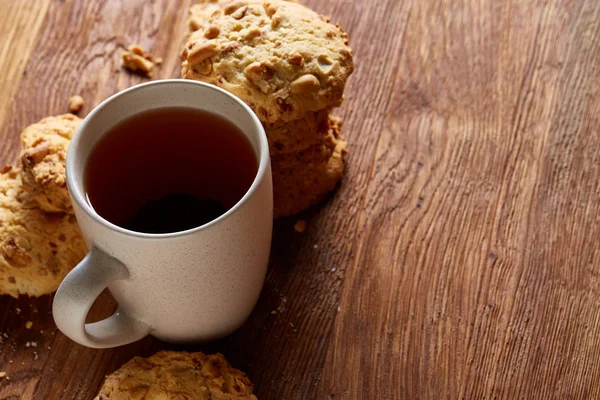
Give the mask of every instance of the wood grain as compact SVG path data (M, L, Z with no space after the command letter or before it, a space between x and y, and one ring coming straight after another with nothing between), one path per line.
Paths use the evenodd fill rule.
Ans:
M376 7L367 0L311 0L307 3L347 29L357 61L340 114L351 149L344 183L326 202L299 216L309 222L303 235L292 230L297 217L276 222L269 273L258 305L246 324L227 339L185 350L219 351L251 377L260 399L429 399L600 398L600 129L600 4L596 1L527 0L379 1ZM136 41L166 60L155 78L177 77L186 10L192 0L76 1L0 2L0 162L15 161L21 128L47 115L65 112L68 96L79 93L86 100L85 113L111 94L146 79L120 71L120 50ZM92 399L104 377L134 355L149 355L162 348L184 349L149 338L119 349L91 350L74 344L55 329L50 313L52 297L36 299L0 298L0 332L7 334L0 345L0 371L6 371L11 380L0 380L0 399ZM114 311L115 302L104 293L89 316L96 320ZM32 329L25 329L25 321L34 321Z
M13 100L26 65L36 42L38 32L46 14L50 0L27 0L22 2L0 1L0 72L0 86L1 90L0 103L0 128L3 124L12 110ZM0 150L0 158L12 160L14 158L12 146L4 145Z
M591 366L599 354L600 329L598 241L598 155L597 100L598 60L597 3L535 2L507 2L463 1L445 5L434 2L413 2L406 22L401 56L365 196L365 205L359 215L362 236L356 242L356 261L347 269L342 297L342 312L335 325L334 344L330 347L321 392L340 398L595 398L600 395L600 370Z

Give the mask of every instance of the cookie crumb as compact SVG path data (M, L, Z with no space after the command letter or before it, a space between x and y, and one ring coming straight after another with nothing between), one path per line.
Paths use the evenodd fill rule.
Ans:
M147 77L151 77L151 72L155 65L159 65L163 62L162 58L156 58L155 60L151 53L145 51L140 45L134 44L128 46L127 51L122 53L122 66L133 72L144 73Z
M37 347L37 342L31 342L31 346L33 347Z
M287 298L284 296L282 296L281 299L281 301L276 311L278 312L276 313L282 313L284 312L286 308Z
M68 103L68 107L71 113L75 113L74 114L78 112L82 109L84 105L84 101L82 97L78 95L74 95L69 98Z
M31 321L27 321L25 324L25 328L27 329L31 329L33 325L33 322Z
M276 310L272 310L271 313L273 315L277 314L277 311Z
M302 233L306 230L307 224L308 223L304 220L299 220L295 223L294 227L295 231L301 233Z
M13 364L13 360L11 360L13 359L9 360L9 364Z
M151 72L154 66L154 63L150 61L139 55L132 52L127 51L122 53L122 66L132 72L139 72L144 74L149 77L151 76Z
M339 305L337 308L337 312L341 312L341 309Z
M39 356L38 356L37 352L33 352L34 356L34 360L38 360Z
M16 308L16 312L18 316L21 312L21 309L20 308Z
M27 341L25 345L28 349L31 345L31 342L28 341L28 343Z

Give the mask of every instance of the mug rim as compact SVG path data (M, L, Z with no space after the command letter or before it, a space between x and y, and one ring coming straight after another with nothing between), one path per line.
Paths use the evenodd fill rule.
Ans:
M148 239L165 239L185 236L199 232L218 224L231 216L254 194L266 173L270 158L267 138L262 124L256 115L248 105L236 96L225 90L214 85L192 80L173 78L142 83L115 93L103 101L88 114L76 130L71 140L66 159L66 176L67 186L71 197L88 216L98 223L116 232L132 237ZM70 171L76 169L74 155L77 151L83 132L91 119L108 105L123 95L142 89L148 86L161 85L174 85L172 84L193 85L199 86L213 91L221 95L228 97L242 107L243 110L249 114L259 134L259 166L252 183L243 196L230 208L220 216L202 225L189 229L175 232L155 234L134 231L123 228L109 221L97 213L85 199L84 195L76 183L73 175ZM81 167L85 169L85 164Z

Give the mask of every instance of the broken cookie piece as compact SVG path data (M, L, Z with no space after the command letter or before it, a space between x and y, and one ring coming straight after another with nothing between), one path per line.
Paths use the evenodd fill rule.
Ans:
M147 76L151 76L151 72L155 64L142 56L135 54L131 52L122 52L122 66L129 70L133 72L138 72L143 74Z
M140 45L135 44L128 46L128 50L122 53L122 66L133 72L140 73L149 77L155 65L159 65L163 62L162 58L156 58L155 62L153 62L153 55L145 51Z

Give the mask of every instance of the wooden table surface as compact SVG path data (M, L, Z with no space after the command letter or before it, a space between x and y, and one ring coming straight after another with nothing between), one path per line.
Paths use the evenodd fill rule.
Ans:
M276 222L269 273L261 298L249 321L237 332L218 343L186 349L222 352L237 367L247 372L260 399L518 399L600 399L600 3L596 0L459 0L455 1L385 0L312 0L307 3L347 29L356 58L356 70L348 85L344 105L336 113L345 119L344 132L350 143L347 172L339 190L324 204L301 215L309 224L303 235L293 231L294 218ZM86 102L83 114L111 94L145 80L120 70L120 51L130 43L139 43L166 59L154 78L179 77L179 50L190 0L78 0L0 0L0 162L16 162L21 128L46 116L65 112L68 96L81 93ZM15 300L5 296L0 297L0 332L6 333L0 346L0 368L10 379L0 380L0 398L92 399L105 376L135 355L147 356L162 348L176 348L149 337L137 343L112 350L91 350L75 344L57 331L50 315L52 297ZM106 294L92 311L95 318L109 314L116 306Z

